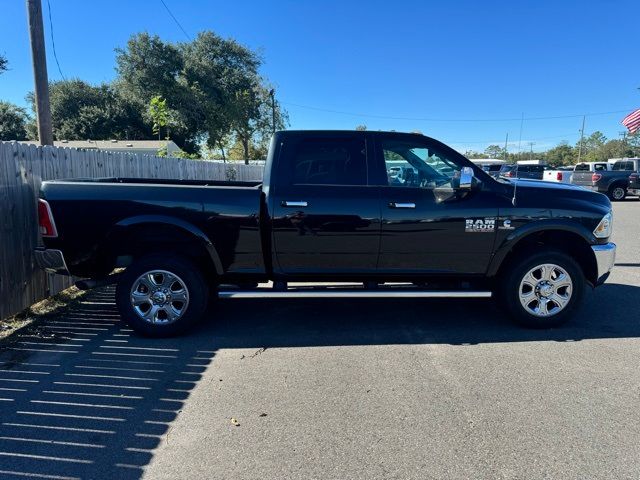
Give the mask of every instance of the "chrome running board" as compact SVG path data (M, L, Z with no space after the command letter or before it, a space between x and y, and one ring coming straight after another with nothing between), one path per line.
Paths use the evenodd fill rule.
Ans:
M392 289L386 290L382 288L373 290L353 289L354 290L336 289L289 289L285 291L281 291L265 288L264 289L244 290L223 290L218 292L218 298L490 298L493 292L487 291L469 291L459 290L449 291L427 290Z

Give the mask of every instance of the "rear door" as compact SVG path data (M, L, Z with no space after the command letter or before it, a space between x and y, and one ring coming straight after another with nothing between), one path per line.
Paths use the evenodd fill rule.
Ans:
M281 146L275 169L274 182L269 193L272 216L273 247L276 261L273 267L277 273L292 275L301 274L330 274L375 273L379 251L380 219L378 188L368 186L369 170L369 158L372 154L372 146L367 134L350 132L290 133Z

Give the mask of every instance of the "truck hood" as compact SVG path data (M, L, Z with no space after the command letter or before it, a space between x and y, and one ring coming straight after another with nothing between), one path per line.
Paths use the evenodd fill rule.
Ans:
M604 195L578 185L560 183L526 179L509 180L512 187L517 189L516 194L517 200L530 205L549 206L554 209L566 202L581 204L585 208L589 210L602 210L603 207L608 210L611 206L609 199Z

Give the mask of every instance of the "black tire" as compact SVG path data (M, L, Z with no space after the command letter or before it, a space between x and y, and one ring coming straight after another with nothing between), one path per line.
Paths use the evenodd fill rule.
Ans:
M182 333L190 328L201 319L207 307L210 288L201 270L187 258L169 253L155 253L141 257L128 267L119 279L116 290L116 303L122 319L135 331L142 335L152 337L171 337ZM182 304L184 311L173 321L169 318L158 318L153 322L146 320L135 310L131 300L134 283L140 286L139 279L146 272L163 271L173 275L167 277L169 282L173 277L177 279L175 284L176 288L183 284L187 292L187 302ZM158 317L168 309L176 306L180 308L180 303L163 303L164 312L158 312ZM142 284L142 295L146 294ZM160 274L159 279L165 278ZM183 292L178 288L178 293Z
M627 193L624 185L618 184L614 184L608 189L607 196L613 201L621 201L625 199Z
M531 328L548 328L558 326L566 322L579 306L582 300L586 283L583 271L576 261L568 254L555 250L549 250L544 252L522 255L510 262L497 280L499 284L497 291L499 300L509 315L516 323ZM520 302L521 284L526 276L532 269L545 264L550 264L560 267L570 278L572 284L568 302L557 313L546 316L538 316L531 311L540 306L540 300L547 305L547 301L550 300L550 313L560 304L554 303L553 298L539 297L535 289L527 308ZM528 293L527 286L523 284L523 292ZM559 291L564 296L567 292L566 288Z

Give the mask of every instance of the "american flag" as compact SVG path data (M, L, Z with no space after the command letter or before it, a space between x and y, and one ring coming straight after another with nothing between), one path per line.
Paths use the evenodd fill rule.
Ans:
M633 134L640 130L640 109L637 109L629 114L623 119L621 123L628 129L631 134Z

